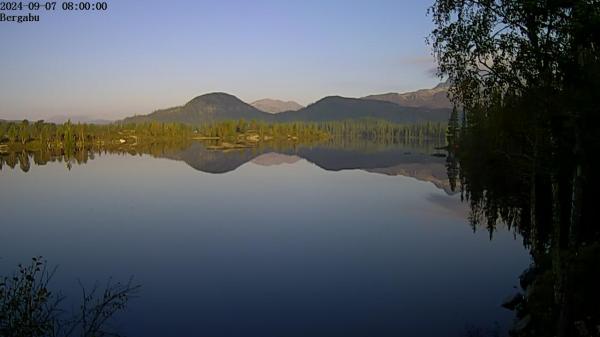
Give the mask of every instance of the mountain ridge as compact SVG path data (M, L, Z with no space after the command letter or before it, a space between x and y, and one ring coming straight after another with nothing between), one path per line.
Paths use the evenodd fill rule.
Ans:
M286 101L275 99L266 98L264 99L257 100L249 104L262 111L274 114L286 111L296 111L301 109L305 107L294 101Z
M283 121L296 121L296 120L317 122L324 121L332 121L350 119L360 119L367 118L380 119L398 123L411 123L431 121L447 121L449 116L449 110L443 109L433 109L401 106L392 102L359 98L351 98L339 96L327 96L301 110L293 112L282 112L276 116Z
M398 93L393 92L381 94L375 94L362 97L363 99L367 99L385 101L395 103L402 106L411 107L415 107L437 109L450 109L453 107L451 102L448 97L448 89L450 84L446 81L441 83L430 89L420 89L412 92Z
M270 120L272 115L266 112L260 110L244 102L235 96L222 92L213 92L194 97L184 105L175 107L157 110L147 115L138 115L131 117L127 117L123 121L127 123L133 123L149 121L170 122L179 122L189 124L195 124L233 119L243 119Z
M112 123L113 121L105 119L95 118L90 116L84 115L76 115L72 116L62 115L56 115L48 118L46 121L52 123L58 124L62 124L68 121L72 123L76 123L95 124L103 125Z
M292 122L296 121L311 122L332 121L370 118L399 123L438 122L448 121L451 109L450 102L447 98L447 85L443 83L431 89L422 89L411 93L371 95L360 98L354 98L338 96L327 96L305 107L295 110L284 110L283 105L291 102L268 99L259 100L249 104L230 94L222 92L216 92L200 95L195 97L183 105L164 109L160 109L146 115L138 115L125 118L122 122L129 123L135 123L151 121L168 122L178 122L192 125L226 120L237 120L241 119L271 122ZM265 100L269 103L277 102L270 113L251 105Z

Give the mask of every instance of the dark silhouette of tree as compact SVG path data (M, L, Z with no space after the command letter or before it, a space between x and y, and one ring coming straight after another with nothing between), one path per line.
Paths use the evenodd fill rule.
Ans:
M0 336L11 337L41 337L74 336L87 337L118 336L115 332L109 331L108 324L116 314L126 309L128 301L138 293L140 286L133 283L131 279L125 284L109 282L102 290L95 286L89 292L81 285L83 296L79 311L70 315L61 307L64 297L50 288L50 282L57 268L48 269L46 261L39 257L34 257L29 265L19 265L18 271L14 275L0 278Z
M595 194L600 185L597 173L599 168L594 159L600 148L598 133L600 113L597 98L600 88L600 4L594 0L545 1L485 0L439 0L429 9L436 27L429 38L439 65L438 74L449 79L451 100L464 112L459 132L455 128L456 119L450 121L449 138L449 175L459 181L463 194L471 203L473 225L478 226L483 220L491 234L499 221L515 226L531 250L535 265L527 274L535 280L521 283L528 293L524 302L517 307L519 321L513 334L521 336L597 336L600 323L597 286L589 287L590 280L600 284L597 268L599 264L598 241L600 233L595 216Z

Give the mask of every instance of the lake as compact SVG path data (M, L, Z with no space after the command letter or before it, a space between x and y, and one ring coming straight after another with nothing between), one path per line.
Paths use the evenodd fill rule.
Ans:
M112 324L119 332L131 336L464 336L475 331L505 334L513 321L514 313L501 307L502 300L516 291L518 275L532 263L519 235L501 225L491 238L485 227L475 229L468 223L469 207L449 186L444 157L432 155L432 147L395 145L350 147L330 146L299 146L210 152L199 142L186 148L155 154L98 153L81 165L59 161L34 161L12 168L4 163L0 172L0 207L2 235L0 239L0 275L10 274L17 264L40 254L58 268L51 284L77 303L80 295L79 281L86 285L103 284L109 279L125 281L132 276L142 287L139 295Z

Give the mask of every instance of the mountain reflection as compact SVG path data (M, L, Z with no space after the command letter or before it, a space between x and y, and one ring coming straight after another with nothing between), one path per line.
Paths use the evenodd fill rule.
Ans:
M64 162L68 170L74 165L82 165L95 158L106 154L121 155L150 155L157 158L164 158L184 162L194 169L205 173L220 174L230 172L249 162L263 166L270 166L284 164L293 164L303 159L325 170L334 171L359 169L368 172L394 176L406 176L433 183L437 187L449 194L453 194L446 170L446 160L440 156L436 156L436 144L425 143L409 144L380 144L372 142L364 142L352 145L346 144L327 143L306 145L300 144L269 144L253 148L226 150L210 150L207 143L199 142L185 142L168 144L154 144L141 148L125 147L102 151L94 151L88 150L69 153L45 151L0 153L0 169L6 166L14 169L18 166L23 172L28 172L32 164L41 166L49 162Z

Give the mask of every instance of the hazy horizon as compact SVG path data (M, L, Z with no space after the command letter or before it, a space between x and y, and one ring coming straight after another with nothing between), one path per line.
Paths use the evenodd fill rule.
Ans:
M211 92L227 92L248 103L265 98L293 101L306 105L328 95L359 97L377 93L411 91L434 86L440 81L432 75L434 63L425 40L432 27L426 12L430 2L358 1L350 4L342 1L287 3L268 1L253 2L181 1L170 3L154 1L129 1L125 2L110 2L108 13L53 13L34 25L3 25L0 37L8 47L3 54L3 61L7 65L0 87L0 119L41 119L56 116L85 116L104 119L115 119L183 104L196 96Z

